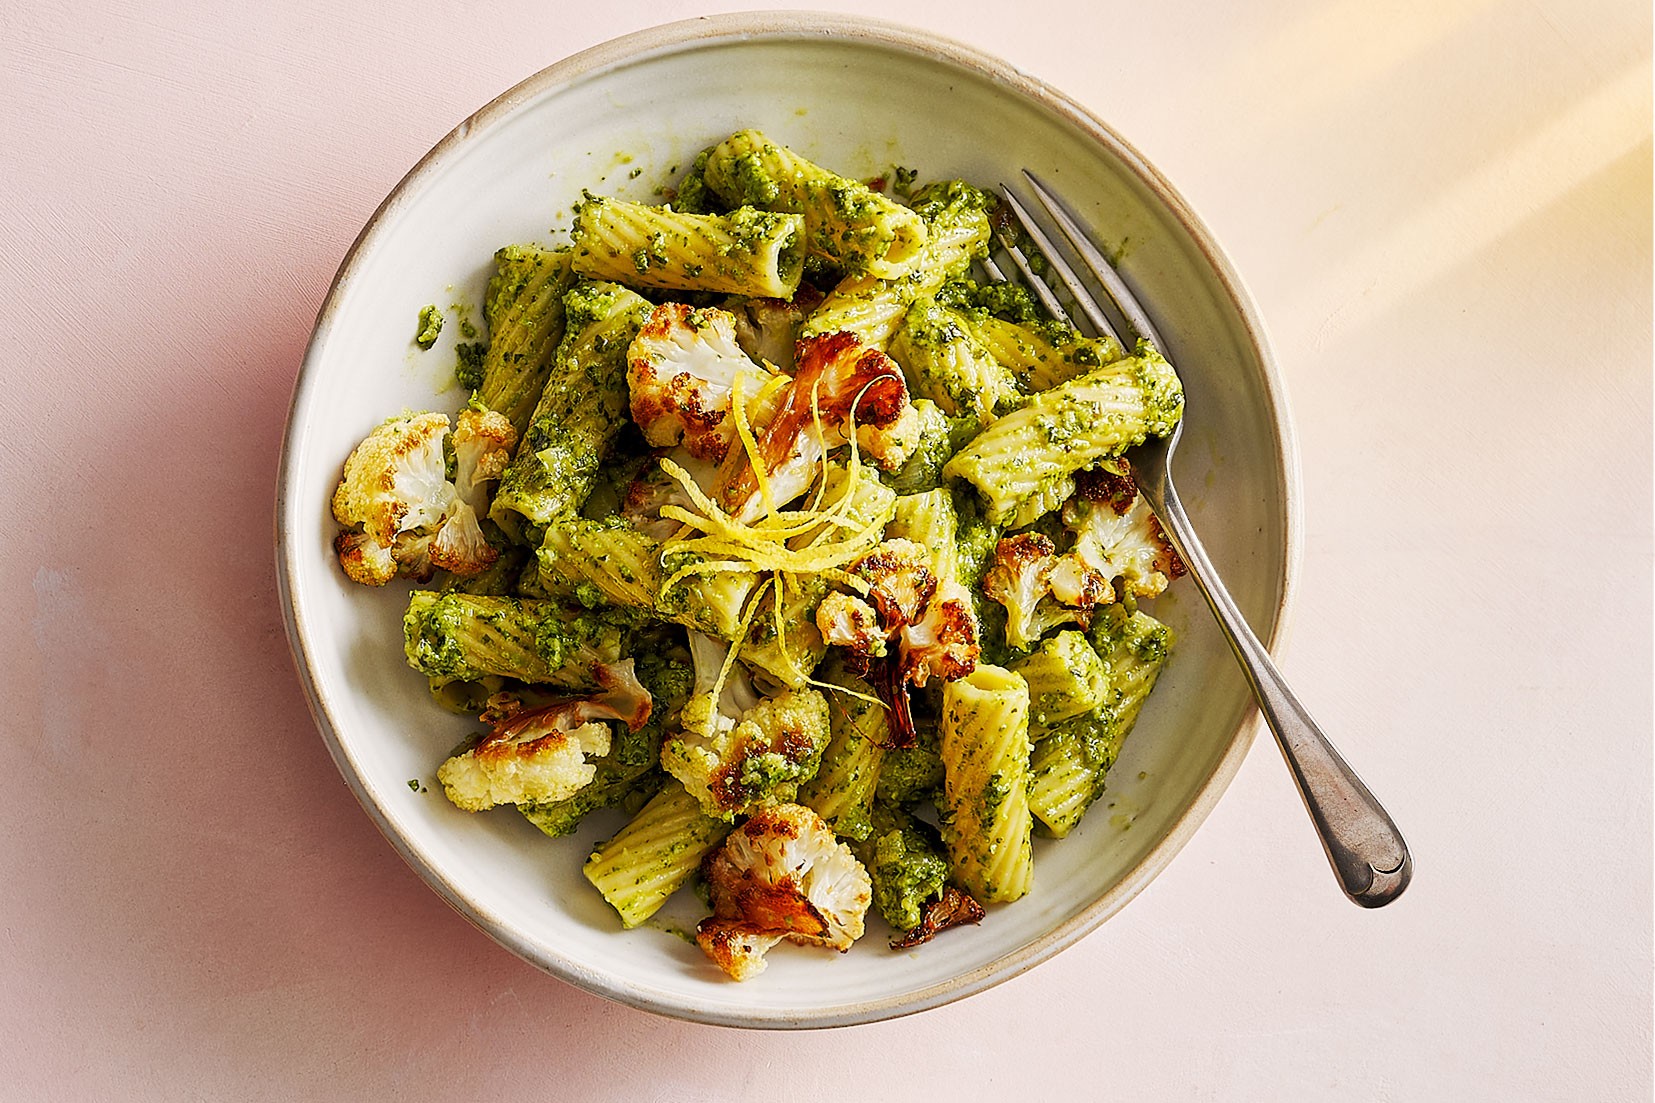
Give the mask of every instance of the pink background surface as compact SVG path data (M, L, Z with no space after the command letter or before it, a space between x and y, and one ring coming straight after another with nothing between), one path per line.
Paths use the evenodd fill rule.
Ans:
M398 177L461 117L540 66L618 33L712 9L675 3L576 6L422 0L400 5L0 4L0 300L8 309L0 597L16 636L0 675L8 788L0 807L0 1099L650 1099L857 1098L1647 1099L1650 1074L1650 15L1639 3L1496 0L1053 4L818 5L898 18L997 52L1089 104L1163 168L1226 245L1269 320L1300 428L1307 510L1306 555L1284 668L1411 838L1416 884L1393 909L1363 914L1339 897L1273 747L1264 739L1194 843L1122 914L1052 963L967 1002L892 1023L800 1036L683 1025L607 1003L538 973L474 931L403 866L340 781L307 714L277 609L271 536L276 460L290 392L315 310L350 239Z

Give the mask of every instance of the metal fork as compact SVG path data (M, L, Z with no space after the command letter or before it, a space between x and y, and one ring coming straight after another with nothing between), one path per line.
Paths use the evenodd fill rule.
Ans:
M1182 419L1168 438L1153 438L1125 453L1140 491L1207 602L1243 670L1262 713L1286 760L1342 889L1351 900L1364 907L1380 907L1396 899L1410 883L1413 862L1405 842L1391 818L1319 728L1286 683L1222 583L1174 489L1170 465L1184 426ZM1111 301L1120 323L1114 325L1064 255L1010 188L1001 186L1004 201L1096 333L1113 337L1130 350L1139 338L1166 352L1151 321L1125 283L1059 197L1027 169L1023 173L1037 201L1073 249L1073 253ZM1038 275L1012 235L1001 230L999 242L1047 310L1057 318L1073 321L1052 288ZM990 259L990 274L1003 277Z

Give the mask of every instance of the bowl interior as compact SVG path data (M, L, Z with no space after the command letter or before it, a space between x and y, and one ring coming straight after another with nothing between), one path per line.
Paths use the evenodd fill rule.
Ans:
M1001 980L1073 941L1120 906L1172 857L1233 775L1251 731L1248 692L1190 582L1179 583L1154 609L1180 633L1175 657L1114 770L1107 795L1069 840L1037 843L1035 892L973 929L902 954L885 950L879 921L848 956L778 947L763 978L741 985L725 981L681 935L698 918L695 900L678 901L650 925L627 934L579 873L585 854L619 824L613 814L594 815L576 838L551 842L510 811L468 816L447 804L434 782L435 765L473 726L436 708L401 654L402 587L377 592L347 584L332 556L328 500L346 454L377 422L404 409L456 409L464 397L452 382L452 318L437 349L423 354L410 343L423 304L479 306L496 247L516 241L560 242L582 188L646 201L704 146L749 125L849 176L872 177L899 165L918 167L922 180L959 176L991 187L1027 167L1045 175L1122 255L1121 268L1153 314L1187 386L1189 415L1177 475L1189 509L1242 610L1267 638L1280 612L1291 554L1291 458L1268 358L1244 297L1196 222L1130 150L1037 83L979 55L902 31L791 17L783 30L749 16L662 29L590 51L533 78L464 124L413 172L363 233L322 313L296 393L283 460L279 541L291 633L323 732L346 778L398 848L442 895L503 944L555 974L634 1005L705 1021L778 1026L856 1022L931 1006Z

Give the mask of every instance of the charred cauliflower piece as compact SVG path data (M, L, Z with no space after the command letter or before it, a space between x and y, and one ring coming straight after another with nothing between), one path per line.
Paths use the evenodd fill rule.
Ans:
M508 421L492 411L467 410L460 415L460 428L452 435L458 485L448 479L445 440L450 437L448 416L431 412L390 419L371 432L350 455L332 501L334 517L347 528L334 541L346 576L361 584L382 586L398 575L426 582L439 567L460 575L478 575L499 557L483 535L478 522L480 507L486 506L486 482L498 478L517 436Z
M561 716L543 714L541 710L529 710L499 725L475 748L445 760L436 773L450 801L465 811L477 812L500 805L552 802L569 798L594 779L595 767L586 760L608 753L612 741L608 726L598 721L569 728L560 727Z
M716 308L694 308L682 303L666 303L656 306L628 350L627 374L632 416L650 444L663 448L681 443L693 457L715 464L723 462L737 436L731 412L732 389L738 375L746 375L745 394L750 400L776 375L752 361L737 342L734 315Z
M498 708L493 729L474 748L447 759L436 773L449 799L458 807L473 812L504 804L537 804L567 799L592 781L596 767L587 760L609 753L612 735L604 720L619 720L635 731L648 721L651 709L651 696L636 678L631 658L624 662L595 669L605 692L592 698L564 700L533 709Z
M900 671L903 681L923 687L933 676L942 681L952 681L969 675L975 668L980 651L979 629L970 593L957 581L950 580L941 584L919 620L900 628Z
M744 980L764 971L764 954L781 939L845 952L864 933L864 917L872 899L871 878L847 846L839 842L826 822L812 810L792 803L761 808L732 832L721 847L710 854L702 866L714 913L699 924L696 938L703 951L733 979Z
M495 411L469 408L459 413L451 440L455 463L455 499L444 521L430 541L429 553L432 564L461 576L477 575L495 562L499 554L483 534L479 521L488 512L488 484L499 479L509 461L517 436L508 418Z
M932 552L915 542L900 538L883 541L851 567L851 573L869 583L868 600L841 593L829 594L817 608L816 623L828 643L845 647L864 660L894 655L899 682L924 686L933 675L949 681L970 673L980 652L977 621L969 591L938 569Z
M715 702L713 692L729 647L692 630L689 634L696 673L696 687L681 716L682 731L662 744L661 766L699 800L706 814L727 819L763 803L793 799L799 785L814 776L830 734L828 707L824 696L814 689L797 689L762 698L753 692L739 664L733 666Z
M1131 475L1102 470L1088 473L1079 481L1078 492L1064 507L1062 519L1076 537L1070 556L1104 579L1122 579L1124 590L1136 597L1151 598L1164 591L1171 580L1185 573L1185 567L1168 542L1161 525L1139 493Z
M1092 607L1114 597L1106 579L1071 557L1058 557L1054 543L1043 534L1031 532L1001 539L994 549L993 561L981 582L984 593L1007 608L1006 638L1009 645L1020 650L1028 651L1046 632L1064 623L1088 624Z
M906 539L891 539L883 542L857 562L852 573L869 583L869 598L884 625L893 628L918 622L937 591L938 579L933 567L931 553L918 544Z
M817 607L814 620L826 644L847 648L855 654L867 658L883 658L887 653L887 634L874 607L856 596L839 592L832 592L827 595Z
M919 439L920 419L909 400L907 385L900 368L882 352L861 343L853 334L841 331L798 341L795 376L781 391L773 409L755 415L757 454L766 467L772 502L779 507L796 498L817 480L825 453L855 437L863 457L891 472L901 467ZM744 461L727 465L721 476L720 504L728 513L747 523L763 514L764 502L756 472Z

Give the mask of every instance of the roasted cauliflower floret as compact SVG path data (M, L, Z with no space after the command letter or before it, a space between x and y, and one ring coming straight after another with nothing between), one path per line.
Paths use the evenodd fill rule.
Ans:
M869 583L868 597L884 625L891 629L919 621L937 591L938 583L931 553L919 544L905 539L891 539L883 542L859 560L852 570L853 574Z
M450 427L444 414L430 412L387 420L371 432L350 454L331 506L338 523L358 530L343 532L334 543L346 573L352 580L370 585L385 585L411 553L393 554L397 536L403 532L434 530L449 509L455 490L447 478L442 443Z
M801 393L807 414L812 393L821 409L829 448L850 440L849 429L853 423L860 451L885 471L895 471L903 465L919 440L920 420L913 408L902 369L882 351L863 344L856 336L846 331L807 338L799 343L796 356L795 389Z
M759 809L703 861L702 872L708 886L713 912L697 929L697 944L730 976L739 981L759 974L765 967L764 954L781 939L845 952L864 931L864 917L873 896L867 871L818 814L798 804L785 804Z
M635 732L648 721L652 705L650 695L635 676L632 659L594 669L603 692L591 698L561 700L537 708L522 709L513 698L496 699L485 717L493 721L492 730L476 746L443 762L436 775L450 801L472 813L503 804L545 803L569 798L592 781L597 768L587 760L609 753L612 733L604 720L619 720Z
M815 615L815 623L827 645L845 647L857 655L869 658L883 658L887 652L887 632L881 625L879 616L875 608L856 596L839 592L830 592L818 606Z
M918 440L920 421L909 400L907 386L899 367L882 352L862 344L852 333L840 332L802 339L797 345L796 372L791 382L781 388L772 407L755 412L757 455L764 464L772 503L779 507L798 497L819 478L823 456L855 436L863 457L887 470L899 469ZM757 519L766 508L757 473L745 456L737 456L721 472L720 504L728 513L747 523Z
M923 686L934 676L947 682L971 673L980 652L977 621L970 593L956 579L941 576L932 553L918 543L904 539L885 540L851 566L850 573L868 583L868 600L842 593L829 594L818 607L815 621L826 642L851 650L897 711L897 727L905 732L905 699L907 684ZM870 661L889 656L892 666L877 672Z
M662 766L699 798L706 813L725 817L747 810L764 801L792 799L801 783L814 776L830 734L827 701L817 690L807 688L783 691L775 696L762 699L729 728L715 721L708 737L690 731L695 698L685 707L683 734L662 746Z
M972 674L981 650L978 625L970 593L957 581L949 580L939 587L919 620L900 628L900 673L905 682L924 687L932 676L947 682Z
M1001 539L995 547L992 563L981 582L984 593L1007 608L1006 638L1009 646L1027 651L1048 631L1066 622L1086 626L1093 606L1112 599L1112 591L1102 575L1088 574L1084 564L1057 556L1054 543L1041 533L1025 533ZM1066 604L1057 591L1075 603Z
M450 438L448 416L432 412L391 419L374 430L351 452L332 502L335 519L348 528L336 538L335 547L348 578L367 585L383 585L399 574L426 582L439 567L460 575L476 575L499 557L480 529L479 516L486 510L487 482L500 476L516 436L509 422L493 411L467 410L460 415L460 427L452 436L457 482L448 480L445 438Z
M737 375L745 375L744 395L752 400L776 374L752 361L737 343L734 315L716 308L694 308L682 303L666 303L656 306L628 350L628 379L632 417L652 445L665 448L681 443L692 456L716 464L724 461L737 435L731 411L732 392Z
M469 406L457 415L452 440L455 463L455 486L457 495L480 516L487 512L487 484L500 478L511 459L518 436L509 419L497 411Z
M562 800L574 795L594 778L595 768L587 759L608 753L611 743L610 729L601 722L586 723L570 729L559 728L555 722L532 709L499 726L474 749L448 759L439 767L437 776L450 800L463 810L477 812L502 804L542 803Z
M1159 522L1140 494L1129 472L1122 474L1100 470L1080 480L1078 493L1063 507L1062 522L1076 534L1070 556L1106 580L1121 579L1125 591L1137 597L1153 597L1165 590L1170 581L1184 573L1184 565L1170 545Z
M799 785L815 775L830 734L827 700L814 689L786 690L772 697L760 698L753 692L739 664L733 666L715 703L713 691L729 647L693 631L689 633L696 670L696 691L682 709L681 732L665 741L661 751L662 767L696 796L707 814L727 819L762 803L793 799Z

